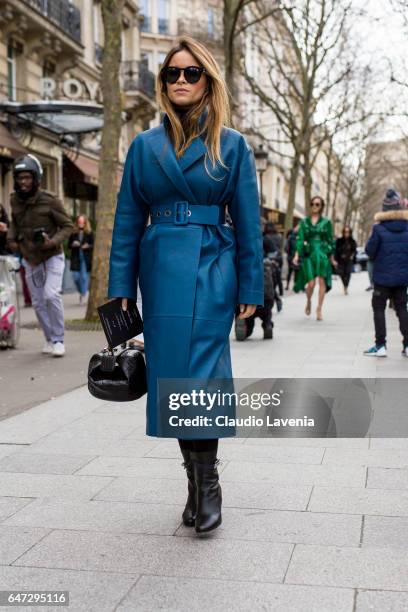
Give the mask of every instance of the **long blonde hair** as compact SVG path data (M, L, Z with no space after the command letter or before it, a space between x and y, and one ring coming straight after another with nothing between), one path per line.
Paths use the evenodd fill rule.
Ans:
M84 218L85 221L84 226L84 233L87 234L91 234L92 232L92 228L90 222L88 218L85 214L79 214L76 219L75 223L75 227L73 231L73 233L79 231L79 226L78 224L79 218Z
M217 161L225 167L221 157L221 148L220 143L222 128L230 124L230 112L227 88L221 73L220 67L214 57L206 47L192 38L184 35L178 40L178 44L169 51L162 65L162 70L168 66L173 55L178 52L184 50L188 51L205 70L208 81L208 86L201 100L188 111L182 125L181 121L174 108L167 94L167 88L160 71L157 77L156 83L157 99L159 106L167 114L170 124L170 135L177 157L181 157L193 140L197 137L206 134L205 141L208 156L214 167ZM209 109L205 119L200 125L199 118L205 109Z

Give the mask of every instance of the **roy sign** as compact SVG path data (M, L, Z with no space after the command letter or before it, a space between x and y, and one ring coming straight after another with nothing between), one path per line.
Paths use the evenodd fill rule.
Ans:
M45 77L40 79L41 95L42 99L50 99L57 98L62 95L63 97L75 100L87 99L93 101L97 101L100 96L100 86L98 82L85 80L81 80L74 78L68 78L61 81L58 81L50 77Z

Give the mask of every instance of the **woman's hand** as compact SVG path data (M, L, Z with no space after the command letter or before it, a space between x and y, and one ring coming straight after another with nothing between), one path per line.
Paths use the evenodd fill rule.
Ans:
M239 305L240 313L238 317L240 319L242 319L247 318L254 314L256 310L257 305L247 304L241 304Z
M128 298L122 298L122 310L127 311L128 305Z
M83 245L82 243L82 247L81 245L82 250L86 250L90 248L90 245L88 243L84 243Z
M338 266L338 262L334 259L333 255L330 259L331 259L331 262L334 268L337 268Z
M77 240L76 240L71 243L71 247L80 247L80 242Z
M297 266L299 263L299 254L296 252L293 258L292 263L293 265Z

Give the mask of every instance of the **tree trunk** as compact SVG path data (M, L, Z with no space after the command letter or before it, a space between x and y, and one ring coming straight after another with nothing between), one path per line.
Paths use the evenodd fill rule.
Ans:
M235 78L236 59L235 44L235 35L237 23L242 9L242 0L224 0L223 5L224 53L225 79L229 93L231 109L232 121L238 105Z
M303 156L304 160L304 186L305 208L305 212L307 213L309 212L311 197L312 199L312 184L313 184L312 180L310 158L310 150L311 149L307 148Z
M285 237L288 231L292 228L296 199L296 194L297 182L299 173L300 163L299 155L295 153L294 157L293 157L290 175L289 192L288 201L285 219L284 232Z
M99 176L97 214L97 222L89 299L86 315L86 320L94 320L97 316L97 307L107 301L108 270L110 248L117 194L117 185L118 153L121 128L121 115L122 109L119 77L121 53L122 11L125 0L102 0L101 5L104 30L104 46L101 85L104 109L104 120L99 167Z

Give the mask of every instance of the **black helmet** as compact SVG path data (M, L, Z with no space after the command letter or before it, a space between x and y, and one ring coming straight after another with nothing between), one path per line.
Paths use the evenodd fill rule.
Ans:
M43 174L43 169L39 160L33 154L27 154L15 160L13 166L14 187L15 191L21 198L26 199L30 197L36 193L40 185ZM17 175L21 172L30 172L33 177L33 184L30 191L25 191L16 179Z
M32 173L37 180L38 183L40 183L42 178L43 173L43 169L41 163L35 156L31 154L27 154L15 160L13 166L13 175L15 178L17 174L24 171Z

